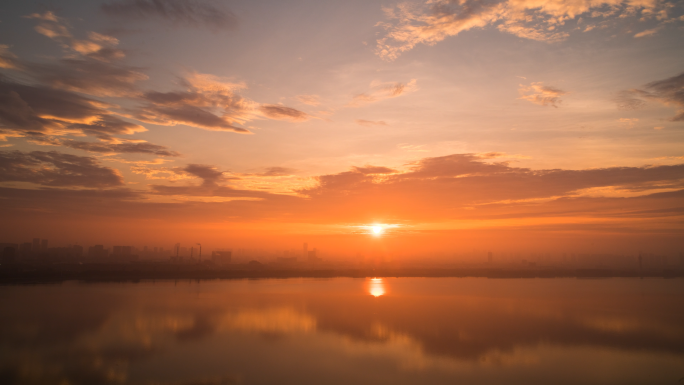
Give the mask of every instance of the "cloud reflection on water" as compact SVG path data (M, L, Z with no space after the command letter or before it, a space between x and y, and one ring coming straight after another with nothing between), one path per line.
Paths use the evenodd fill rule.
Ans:
M268 383L281 377L300 383L318 383L336 375L356 384L378 375L400 384L432 379L432 384L460 379L472 383L486 383L511 378L524 381L534 375L548 382L557 374L567 375L567 383L591 382L600 376L615 383L635 377L672 375L684 360L684 316L681 282L673 280L614 280L592 281L566 280L386 279L284 280L204 282L175 287L170 283L70 285L0 288L0 307L13 310L0 320L0 379L3 384L25 383L118 384L178 383L210 378L242 378L251 383ZM622 374L601 369L629 365ZM310 364L320 369L319 377L312 378ZM388 282L392 287L392 296L386 296ZM93 306L67 306L70 302Z

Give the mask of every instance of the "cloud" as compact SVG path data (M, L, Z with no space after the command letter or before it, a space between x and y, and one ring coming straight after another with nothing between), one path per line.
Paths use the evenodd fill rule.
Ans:
M0 44L0 68L9 69L16 69L19 67L16 55L15 55L9 51L9 46Z
M90 32L88 35L88 39L82 40L73 40L71 43L71 49L79 53L84 56L103 62L109 62L122 59L126 56L124 51L116 48L119 43L118 39L111 36L104 35L94 32Z
M520 85L519 91L520 95L520 99L523 99L539 105L545 106L549 105L557 108L562 101L559 97L569 93L550 86L545 86L540 82L534 82L528 86Z
M418 145L404 144L400 144L399 143L398 148L409 152L429 152L430 150L425 148L425 145Z
M266 168L265 172L256 174L258 176L270 177L279 176L287 176L291 175L297 171L297 170L290 168L283 167L279 167L275 166L277 167L272 167Z
M638 118L621 118L617 120L619 121L619 122L629 127L633 127L639 120Z
M43 86L29 86L0 80L0 130L17 133L21 136L37 133L48 135L60 135L77 133L104 136L116 134L130 134L146 131L144 127L123 120L110 114L105 108L107 104L70 92Z
M116 17L147 20L153 18L159 18L170 22L176 25L183 25L195 27L204 27L214 30L231 30L236 28L238 24L238 19L232 12L224 8L216 6L207 1L185 0L117 0L103 4L101 8L106 14Z
M402 3L392 8L385 8L385 14L390 21L377 23L387 31L384 36L377 40L376 54L386 60L394 60L404 52L411 50L418 44L433 45L450 36L455 36L462 32L492 25L501 31L532 40L551 42L563 40L569 36L569 32L562 29L568 21L579 17L604 19L633 16L640 10L643 19L655 18L662 22L668 22L667 9L671 6L671 2L659 2L652 0L468 0L428 0L421 5L406 3Z
M43 14L34 14L26 17L41 21L35 29L40 33L59 43L61 47L69 53L66 57L50 63L39 63L20 61L15 58L10 63L13 68L20 70L42 84L65 90L83 93L96 96L131 96L137 93L136 83L149 79L141 69L114 62L124 58L126 53L116 47L120 41L114 37L94 32L89 32L86 39L78 39L72 36L67 22L50 11ZM6 57L6 52L0 49L0 58ZM0 60L7 62L8 58Z
M186 90L169 92L160 92L152 91L144 93L140 98L148 103L140 107L128 110L130 116L141 121L161 125L168 125L185 124L190 126L212 130L229 131L240 133L251 133L247 129L235 126L250 120L264 117L272 119L298 122L310 119L309 115L296 109L280 105L259 104L239 95L235 92L246 87L243 83L232 83L227 79L205 74L193 73L179 80L180 85L184 86Z
M294 122L307 121L310 117L309 115L301 111L292 108L279 105L262 105L258 108L265 116L272 119L283 120L288 120Z
M164 167L149 167L149 165L155 165L160 163L149 163L139 162L123 161L125 163L134 163L130 168L131 172L135 174L144 175L146 179L157 179L172 182L193 178L189 174L182 172L178 168ZM123 160L116 160L119 161Z
M476 154L477 157L483 159L494 159L498 158L515 159L529 159L533 158L531 156L516 154L509 154L501 152L490 152L486 153L482 153Z
M82 93L98 97L107 96L135 96L138 92L137 83L149 79L140 68L132 67L119 63L111 63L125 57L123 51L115 48L119 40L113 37L93 32L88 33L88 38L80 40L73 37L66 25L66 21L50 12L42 14L34 14L26 17L40 20L39 31L61 45L68 53L64 58L48 62L33 62L21 60L11 53L6 45L0 45L0 68L19 70L25 78L29 78L33 83L43 86L50 86L57 89ZM50 28L46 27L46 23L50 24ZM57 30L62 32L47 32Z
M398 171L387 167L367 165L363 167L353 167L352 170L356 172L358 172L365 175L378 174L389 174L397 172Z
M57 16L52 11L48 11L42 14L36 13L24 17L39 20L39 24L34 29L39 33L49 38L56 40L72 38L72 35L68 27L65 22L65 20Z
M660 29L661 28L655 28L651 29L645 30L634 35L635 38L639 38L649 36L655 35Z
M656 101L668 106L674 106L676 109L676 115L668 120L673 121L684 121L684 73L662 80L655 81L645 85L642 89L635 89L620 91L615 99L619 109L637 109L645 106L647 101Z
M272 194L267 192L243 189L238 189L227 186L206 185L204 184L200 186L178 186L156 185L151 185L151 193L156 195L167 196L173 196L182 200L188 200L188 198L200 197L211 198L230 198L226 200L222 199L212 200L216 202L223 202L233 200L239 200L243 199L250 200L262 200L266 198L275 198L280 197L276 194Z
M405 84L397 82L381 82L375 81L370 84L370 89L363 93L357 94L347 106L350 107L359 107L371 103L380 101L385 99L397 97L417 90L417 83L416 79L413 79Z
M560 215L548 211L551 204L530 207L531 201L546 202L556 202L557 209L569 203L568 199L578 199L585 191L614 192L618 194L631 194L668 189L684 189L684 165L641 167L617 167L581 170L567 170L561 169L541 170L513 167L507 162L494 162L482 158L477 154L455 154L449 156L426 158L407 165L407 170L386 175L379 179L365 173L360 169L317 177L319 185L300 190L301 194L308 196L314 206L333 219L363 217L371 213L384 213L393 217L415 220L436 220L450 218L458 218L463 215L461 207L474 207L478 208L469 216L488 215L499 215L502 210L508 210L512 217L526 216L533 210L539 215ZM588 198L588 202L576 204L586 209L590 215L599 215L601 204L586 203L599 201ZM627 202L613 201L616 207L627 208Z
M67 147L91 152L111 154L129 153L150 154L166 157L179 157L181 154L175 151L171 151L166 147L143 141L125 141L121 143L88 142L72 140L61 140L57 144Z
M190 164L181 170L193 176L200 177L203 181L202 185L206 187L209 186L217 186L219 182L225 181L226 179L222 172L217 170L216 167L208 165Z
M296 99L302 103L313 106L317 106L320 105L320 97L317 95L298 95L300 96L296 96Z
M151 179L161 179L176 180L191 177L202 179L202 183L198 185L173 186L163 185L152 185L150 192L155 195L172 196L182 200L193 199L200 197L209 198L220 198L216 200L209 200L223 202L237 199L262 200L266 198L277 199L283 195L251 189L243 189L225 185L229 182L241 180L245 177L265 177L288 176L296 170L280 167L269 167L263 173L249 174L232 174L221 171L213 165L190 164L183 168L165 169L141 169L133 172L144 174ZM181 178L168 178L169 171L181 176Z
M39 24L34 28L37 32L59 43L66 50L78 53L84 56L100 61L108 62L121 59L125 57L125 53L121 50L115 47L120 43L116 38L91 31L86 39L77 39L72 35L70 26L65 19L56 16L53 12L49 11L42 14L36 13L25 17L39 20Z
M67 22L52 12L26 16L39 21L39 32L58 42L66 49L75 54L53 62L39 63L20 61L4 46L0 46L0 61L3 67L18 69L33 80L34 86L24 86L5 81L2 88L15 88L4 93L0 90L0 98L4 99L6 108L0 112L0 122L10 123L9 131L0 127L0 140L10 136L23 136L16 133L17 127L23 131L33 131L49 135L63 135L69 133L79 133L93 134L103 139L110 135L123 133L129 134L146 130L142 126L126 122L114 115L158 125L184 125L211 130L252 133L239 125L251 120L265 118L295 121L303 121L311 118L307 113L286 106L261 104L242 97L237 92L245 88L245 84L221 77L192 72L176 80L181 89L169 92L141 91L138 83L148 78L140 68L110 62L124 57L123 53L113 48L119 43L114 37L90 31L87 39L76 39L71 33ZM56 113L48 114L35 110L43 107L26 98L36 99L34 91L45 92L48 96L60 93L70 100L81 98L81 104L90 104L91 109L97 109L98 113L78 114L78 119L65 122L64 113L71 113L72 108L61 108ZM124 2L110 3L113 9L120 6L127 9L140 6L144 9L151 7L173 16L173 12L187 11L193 8L211 10L196 2ZM83 97L74 93L85 94L96 97L122 97L136 103L123 108Z
M140 69L93 60L83 59L62 59L54 63L41 64L35 63L24 63L25 72L44 84L57 88L97 96L135 96L138 92L137 83L148 79L147 75L143 74Z
M174 174L179 179L201 178L201 184L175 185L161 184L151 185L149 190L105 199L88 198L78 191L69 192L62 190L52 193L21 189L0 188L0 206L4 212L12 213L28 207L42 215L48 207L53 215L92 216L95 211L99 220L106 217L161 219L173 218L190 223L206 223L210 221L252 221L258 219L273 221L340 224L345 223L367 223L372 220L429 222L468 221L497 221L495 226L512 226L516 228L528 228L545 222L518 220L525 218L549 218L564 225L558 228L570 229L593 223L598 219L607 226L620 223L616 231L622 233L631 217L639 221L632 231L648 231L649 224L669 226L661 218L681 218L681 199L684 193L684 164L668 166L616 167L577 170L559 169L535 170L513 166L508 162L492 162L501 158L472 154L454 154L447 156L423 158L397 169L373 165L353 168L344 172L314 177L316 184L297 190L298 196L279 194L252 189L239 189L227 185L234 177L212 165L189 165L183 168L170 168L139 171L151 179L168 178ZM25 179L26 172L19 170L13 174ZM556 231L547 226L545 231Z
M175 157L181 155L165 147L138 140L115 139L112 135L130 135L147 130L140 125L126 121L114 115L104 107L110 107L105 103L70 92L43 86L32 86L0 81L0 137L23 137L30 142L42 145L62 146L92 152L113 154L118 153L136 153ZM99 138L101 142L91 142L72 140L62 140L57 137L65 135L91 135Z
M362 126L372 127L373 126L387 126L387 123L383 121L373 121L360 119L356 119L358 120L355 120L355 123Z
M73 186L95 188L115 187L123 185L123 180L118 171L108 167L101 167L95 158L77 156L53 151L49 152L34 151L29 153L17 151L10 152L0 152L0 182L28 182L44 186L59 187Z
M617 105L618 109L623 110L636 110L641 108L645 106L646 102L637 95L643 93L643 91L637 90L626 90L624 91L620 91L614 99Z
M244 84L234 83L224 78L206 74L191 73L178 81L184 90L168 92L149 91L141 95L140 99L147 103L139 107L129 110L130 116L144 122L161 125L173 125L182 124L211 130L228 131L239 133L250 133L247 129L235 126L255 117L256 103L238 96L235 91L245 88Z

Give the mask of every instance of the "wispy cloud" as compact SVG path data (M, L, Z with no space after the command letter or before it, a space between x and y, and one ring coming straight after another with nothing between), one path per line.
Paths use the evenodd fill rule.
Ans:
M389 125L386 122L382 121L375 121L360 119L356 119L355 122L357 124L363 126L371 127L376 126L385 126Z
M399 144L398 147L399 149L404 150L410 152L429 152L430 150L425 148L425 145L421 145L403 144Z
M281 120L286 120L296 122L307 121L310 117L309 115L299 110L292 108L280 105L261 105L258 110L265 116L272 119Z
M48 11L42 14L37 13L26 16L26 18L38 20L39 21L35 28L37 32L59 43L66 51L72 51L87 57L101 61L108 62L124 58L125 52L117 48L119 40L114 37L94 32L89 32L86 39L78 39L72 35L71 28L68 22L64 19L55 15L52 11Z
M645 37L654 35L662 28L652 28L654 29L649 29L635 34L634 37L637 38Z
M569 93L551 86L546 86L540 82L530 83L529 87L521 84L519 89L520 99L526 100L539 105L545 106L549 105L557 108L562 101L559 97Z
M421 5L405 2L384 10L389 21L377 23L386 30L385 36L377 40L376 54L386 60L394 60L404 52L411 50L418 44L433 45L450 36L455 36L462 32L491 25L504 32L528 39L549 42L559 41L568 38L570 29L564 27L567 22L580 17L603 19L634 16L640 11L642 19L656 19L662 23L673 21L667 14L672 2L667 1L660 2L653 0L467 0L429 0ZM636 37L654 33L650 30L639 33Z
M91 157L84 157L61 153L53 151L49 152L34 151L29 153L17 151L10 152L0 152L0 182L26 182L44 186L63 187L69 186L74 187L105 188L115 187L123 185L123 180L118 171L108 167L100 166L97 160Z
M292 175L297 171L294 169L285 167L275 166L266 168L264 172L258 173L253 175L259 176L268 177L275 177L288 176Z
M632 127L640 120L637 118L621 118L617 120L624 125L629 126L627 127Z
M17 60L17 56L9 51L9 46L0 44L0 68L9 69L15 69L19 67Z
M181 79L179 83L184 86L183 90L167 92L147 91L140 98L148 104L136 108L130 111L130 116L144 122L162 125L173 125L182 124L205 129L229 131L240 133L250 133L247 129L235 126L255 117L254 116L255 103L238 95L236 91L245 88L245 84L232 82L228 79L205 74L192 73Z
M394 173L399 171L394 169L382 166L377 166L367 165L362 167L352 167L353 171L366 175L381 174L389 174Z
M143 127L123 120L113 115L106 108L108 104L70 92L42 86L32 86L0 81L0 122L5 127L0 127L0 131L17 133L23 136L36 133L49 135L80 134L89 134L99 136L108 136L116 134L131 134L147 130Z
M109 154L122 154L129 153L148 154L166 157L179 157L180 153L168 149L167 147L153 144L145 141L137 140L133 141L129 140L119 140L119 143L105 142L91 142L71 140L60 140L58 145L90 152Z
M397 82L396 83L375 81L370 84L370 88L368 91L358 94L353 97L352 101L348 103L347 107L359 107L371 103L377 102L385 99L392 98L407 94L417 90L417 79L413 79L406 84Z
M655 101L670 106L676 107L676 115L670 118L671 121L684 121L684 73L662 80L655 81L645 85L642 89L632 89L619 92L615 100L619 109L629 110L638 109L645 106L647 101Z
M320 97L317 95L300 95L296 96L296 98L299 102L312 106L317 106L321 104L320 101Z

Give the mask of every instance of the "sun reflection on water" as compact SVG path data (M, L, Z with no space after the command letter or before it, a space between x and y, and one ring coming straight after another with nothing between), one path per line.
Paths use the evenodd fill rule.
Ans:
M381 296L385 294L386 294L386 290L385 285L382 278L372 278L369 283L369 292L372 296L377 297Z

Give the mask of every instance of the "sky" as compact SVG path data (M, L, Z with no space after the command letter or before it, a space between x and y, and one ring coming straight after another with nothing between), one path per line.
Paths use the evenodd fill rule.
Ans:
M679 1L621 0L235 1L179 0L31 1L12 1L0 6L0 209L4 213L0 230L6 241L25 242L34 237L54 239L55 243L204 244L215 247L299 247L306 241L322 250L404 252L473 250L635 251L681 252L684 248L684 7Z

